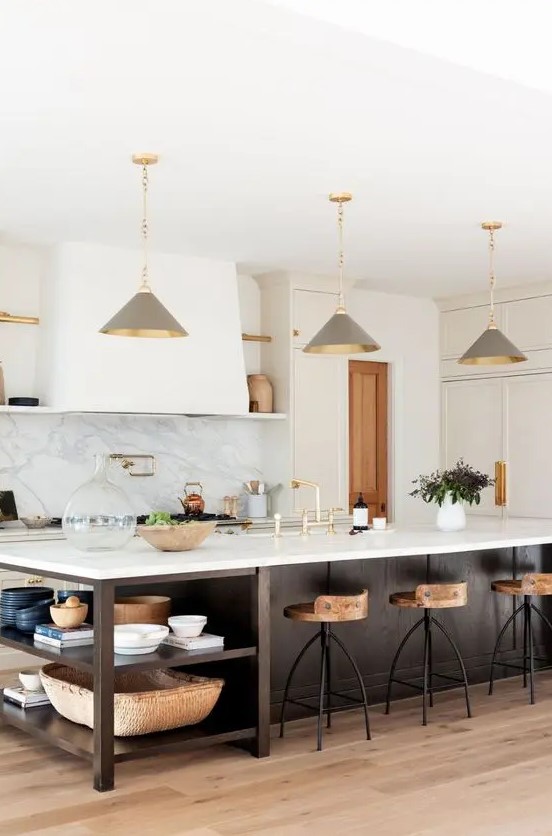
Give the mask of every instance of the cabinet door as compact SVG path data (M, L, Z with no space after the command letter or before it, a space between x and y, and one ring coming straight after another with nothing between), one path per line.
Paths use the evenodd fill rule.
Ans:
M335 312L337 304L337 294L305 290L293 290L293 312L294 346L305 346Z
M302 350L294 350L294 477L319 483L320 487L322 508L347 507L347 496L345 488L347 439L346 434L347 363L344 358L303 354ZM294 491L294 510L315 507L311 489L300 488Z
M507 429L507 448L504 455L508 463L507 496L508 512L510 516L539 517L552 518L552 446L550 442L550 416L552 412L552 374L540 374L504 380Z
M457 381L443 383L442 438L442 465L448 467L454 465L459 458L484 473L494 476L494 462L504 458L503 397L503 381L496 379L491 380ZM467 512L499 516L503 512L494 503L494 490L490 488L483 491L480 505L466 508Z

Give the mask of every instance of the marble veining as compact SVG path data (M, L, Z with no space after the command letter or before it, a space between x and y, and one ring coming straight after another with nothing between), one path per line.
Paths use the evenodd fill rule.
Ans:
M242 495L242 481L261 477L261 428L255 421L174 416L83 414L5 414L0 415L0 489L14 491L20 515L43 514L60 517L72 492L93 474L95 454L112 452L153 454L156 459L156 474L152 477L131 477L116 462L111 465L111 479L125 490L138 514L153 509L181 511L179 500L185 481L199 481L203 484L207 510L215 512L222 510L222 498L228 494Z

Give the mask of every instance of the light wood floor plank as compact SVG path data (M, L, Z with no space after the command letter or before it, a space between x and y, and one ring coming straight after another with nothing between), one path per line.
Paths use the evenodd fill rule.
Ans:
M475 717L467 721L460 692L439 695L427 728L421 727L419 698L394 704L390 717L384 716L381 707L372 708L373 742L364 741L361 714L354 712L337 716L322 753L315 753L315 726L312 720L291 724L284 740L273 739L273 757L258 762L243 751L226 747L181 754L175 753L119 765L116 772L117 790L103 795L92 791L90 765L39 743L13 728L0 728L0 836L100 836L154 836L293 836L350 834L365 836L552 836L552 672L538 675L536 706L530 706L518 679L498 683L495 697L489 698L483 685L472 689Z

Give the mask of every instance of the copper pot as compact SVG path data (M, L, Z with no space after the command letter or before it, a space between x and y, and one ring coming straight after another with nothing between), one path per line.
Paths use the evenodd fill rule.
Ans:
M184 497L180 499L185 514L191 516L199 516L204 512L205 504L202 494L203 489L201 483L197 482L187 482L184 489L185 493ZM199 487L199 492L189 492L188 487Z

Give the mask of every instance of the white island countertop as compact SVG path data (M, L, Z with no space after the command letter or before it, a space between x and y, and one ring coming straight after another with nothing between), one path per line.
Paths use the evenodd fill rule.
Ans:
M520 518L503 521L492 518L470 518L467 529L457 533L443 533L430 526L416 526L384 532L368 532L354 537L345 532L330 536L318 533L306 537L290 534L277 539L265 534L229 537L214 534L197 549L189 552L159 552L137 537L124 550L99 553L80 553L66 541L50 541L18 543L0 543L0 564L7 568L15 567L46 575L67 574L87 580L117 579L254 568L334 561L375 559L433 554L442 554L552 543L552 520Z

